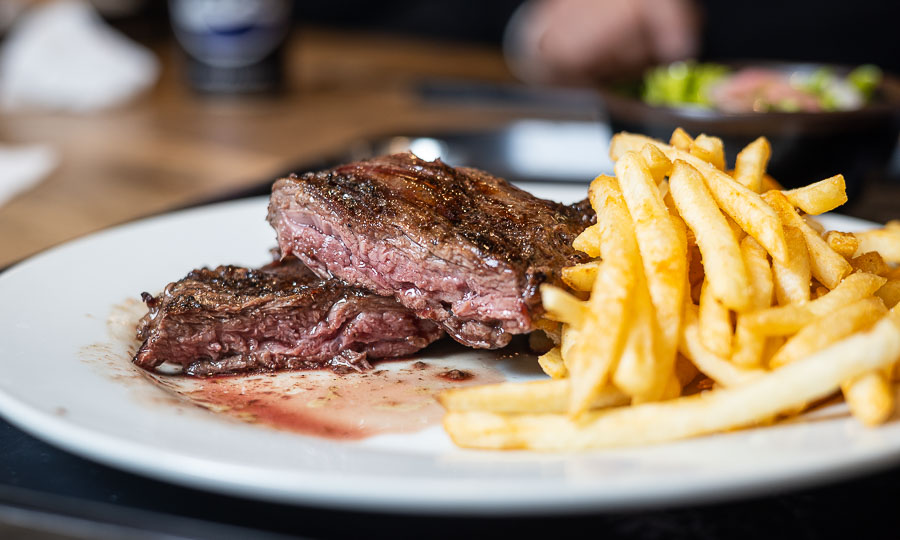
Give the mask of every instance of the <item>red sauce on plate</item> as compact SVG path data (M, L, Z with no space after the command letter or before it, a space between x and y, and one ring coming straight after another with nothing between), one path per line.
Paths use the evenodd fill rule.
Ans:
M152 376L153 380L165 389L194 404L244 421L266 425L303 434L342 440L356 440L379 434L415 432L439 422L444 412L434 396L444 389L499 382L505 378L497 369L478 361L465 360L465 371L458 369L459 359L451 361L435 360L393 360L380 362L371 372L339 375L326 371L288 372L273 374L197 379L178 376ZM450 372L466 373L462 378L447 377Z
M110 341L86 347L80 356L118 382L135 386L142 398L146 400L149 380L157 387L150 404L167 407L191 404L239 420L303 434L339 440L357 440L380 434L414 432L438 423L445 412L435 399L436 394L445 389L501 382L506 378L495 366L498 355L487 353L469 354L470 350L449 341L434 345L416 358L379 361L370 372L339 375L328 370L283 372L200 379L177 375L151 374L131 364L131 357L139 344L134 337L135 324L145 311L145 307L135 300L114 307L107 322Z

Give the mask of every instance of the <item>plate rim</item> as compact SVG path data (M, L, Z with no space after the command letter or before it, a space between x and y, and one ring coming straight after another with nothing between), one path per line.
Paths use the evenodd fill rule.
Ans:
M713 501L718 502L822 484L885 468L900 462L900 452L895 448L867 454L865 459L857 458L823 470L811 463L808 469L797 469L791 474L779 473L773 478L759 474L746 478L736 486L733 480L697 486L692 489L665 487L651 496L633 494L612 500L609 495L597 496L565 485L566 493L553 493L553 500L539 500L533 497L521 497L505 505L485 505L485 499L479 497L464 499L461 492L424 500L413 490L405 495L402 490L405 479L385 498L359 493L348 495L340 483L336 489L290 490L248 484L211 473L195 474L183 467L150 466L147 460L126 456L143 456L142 452L122 452L130 445L141 448L140 444L83 427L33 407L0 390L0 414L11 424L39 439L87 459L148 478L160 478L173 484L233 495L285 503L304 504L349 510L366 510L408 514L475 515L553 515L657 507L661 505L689 505ZM5 281L65 249L76 249L84 242L101 241L105 235L125 233L130 229L191 214L225 210L261 204L268 197L255 197L177 211L129 222L92 233L49 248L18 263L0 274L0 281ZM831 214L864 227L878 225L872 222L838 214ZM179 458L162 462L179 464L192 456L172 453ZM206 461L206 465L221 468L224 464Z

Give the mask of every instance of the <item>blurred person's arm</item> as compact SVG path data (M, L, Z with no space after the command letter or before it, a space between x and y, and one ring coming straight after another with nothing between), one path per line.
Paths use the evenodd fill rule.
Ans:
M700 16L698 8L692 0L530 0L520 7L509 23L504 42L505 54L513 72L524 81L538 83L579 83L635 73L652 64L669 62L694 56L698 53L700 38Z

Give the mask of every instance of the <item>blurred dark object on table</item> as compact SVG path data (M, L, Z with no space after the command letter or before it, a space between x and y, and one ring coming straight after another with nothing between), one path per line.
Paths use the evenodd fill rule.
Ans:
M773 146L768 169L771 175L787 187L797 187L840 173L846 177L851 198L859 194L865 182L875 175L883 178L900 135L900 78L885 74L872 102L858 109L814 112L762 112L728 113L711 108L655 106L645 103L637 93L627 93L612 85L601 88L612 130L641 133L667 141L675 127L681 127L694 136L702 132L723 138L727 159L732 160L743 147L759 136L765 136ZM751 65L790 73L815 70L819 65L759 61L751 63L726 63L735 68ZM847 73L850 68L845 66L832 66L838 76Z
M248 0L240 3L227 0L198 1L194 0L169 0L169 13L174 34L183 51L185 74L191 87L197 91L221 94L243 94L273 92L281 88L284 81L284 46L293 25L290 0Z

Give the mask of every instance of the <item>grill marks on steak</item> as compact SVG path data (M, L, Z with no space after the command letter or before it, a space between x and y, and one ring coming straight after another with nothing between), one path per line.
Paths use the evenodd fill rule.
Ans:
M169 284L159 296L142 295L150 310L138 325L138 338L144 341L134 358L136 365L152 370L165 362L181 364L188 375L206 376L249 371L330 367L338 371L368 369L366 358L394 357L414 353L443 335L440 327L433 322L417 318L392 298L377 296L334 280L323 280L294 259L255 270L231 266L194 270L182 280Z
M571 247L573 239L594 220L587 204L567 206L535 197L494 176L475 169L450 167L438 160L428 163L408 153L381 157L299 177L293 176L276 181L270 201L269 220L276 231L283 255L293 255L322 276L333 276L381 295L390 295L422 317L437 321L459 342L473 347L495 348L507 345L512 335L532 331L534 320L543 313L537 289L542 282L558 282L558 269L587 259Z

